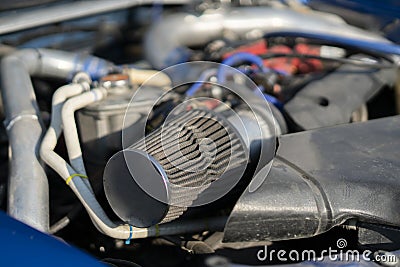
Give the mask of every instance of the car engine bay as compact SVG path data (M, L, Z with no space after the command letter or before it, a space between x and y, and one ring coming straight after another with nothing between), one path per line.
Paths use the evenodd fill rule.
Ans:
M389 0L386 7L358 1L291 0L207 1L170 0L150 1L126 0L105 1L9 0L0 2L1 116L4 123L0 128L0 220L1 254L5 266L39 265L44 266L165 266L258 266L290 264L316 266L344 265L357 262L356 266L396 266L400 264L400 47L399 5ZM345 252L369 257L344 259ZM304 251L313 251L313 257L304 257ZM277 251L289 252L286 258ZM86 252L78 255L74 248Z

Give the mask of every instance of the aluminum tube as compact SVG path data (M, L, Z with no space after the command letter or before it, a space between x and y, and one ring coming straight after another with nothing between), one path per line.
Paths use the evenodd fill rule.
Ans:
M8 213L13 217L41 231L46 232L49 226L49 210L48 187L48 183L46 175L37 157L40 141L42 134L42 129L36 117L24 115L21 119L8 129L11 162L10 167L10 176L8 188Z
M330 14L323 14L319 12L313 12L301 13L291 9L264 7L241 7L239 8L225 9L207 12L199 16L186 13L175 14L162 19L153 26L145 37L145 43L144 47L147 60L151 63L154 68L161 69L174 64L186 61L190 53L188 46L193 46L202 45L215 39L224 37L225 33L239 39L247 39L260 38L266 33L285 30L302 31L309 31L317 33L323 33L328 32L333 35L356 38L363 40L371 40L385 42L390 42L380 36L349 25L339 18Z
M39 111L30 77L31 75L64 78L69 78L75 73L82 70L89 72L94 76L105 74L111 65L107 62L93 57L82 58L76 54L44 49L28 49L18 51L4 58L1 63L2 96L6 118L5 122L10 142L10 171L8 191L8 213L13 217L41 231L47 231L49 227L49 214L48 183L46 175L39 161L39 148L43 132Z
M43 130L33 88L30 79L25 63L17 56L14 54L5 58L1 64L2 90L2 95L6 119L6 127L9 138L10 150L10 170L8 186L8 213L13 217L41 231L47 232L49 225L49 212L48 183L46 175L38 159L38 152ZM33 66L38 62L31 61L28 63Z
M155 0L98 0L94 1L78 1L70 2L54 5L47 7L40 7L36 9L31 9L27 11L23 10L3 16L0 19L0 34L4 34L49 24L98 14L120 10L136 6L153 4ZM188 0L161 0L156 3L165 4L185 4L189 2Z

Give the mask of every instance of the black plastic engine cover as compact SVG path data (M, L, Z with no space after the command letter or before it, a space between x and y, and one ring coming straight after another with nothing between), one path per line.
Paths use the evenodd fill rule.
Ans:
M280 137L278 150L270 172L267 167L260 171L257 178L266 177L260 187L254 192L245 191L236 204L227 222L224 233L224 242L271 241L310 237L327 231L333 227L351 219L365 222L395 226L400 226L400 116L398 116L362 123L357 123L309 131Z
M289 101L285 106L285 110L298 125L307 130L347 123L351 120L352 113L358 109L376 94L385 86L391 86L396 80L396 71L393 69L388 69L380 70L364 68L345 64L321 79L314 80L308 84Z

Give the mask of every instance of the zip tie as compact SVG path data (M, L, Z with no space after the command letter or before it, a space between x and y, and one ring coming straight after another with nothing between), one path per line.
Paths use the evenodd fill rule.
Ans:
M9 122L5 122L5 126L7 131L8 131L13 127L15 123L23 119L26 119L39 120L38 116L34 115L31 115L27 114L25 115L20 115L15 117L11 120Z
M73 174L66 179L66 184L69 185L69 184L72 180L74 177L89 178L85 175L81 174Z
M132 230L133 232L133 228L132 225L129 225L130 229L130 233L128 238L125 242L126 245L129 245L131 241L133 235Z
M157 223L155 226L155 236L158 237L160 233L159 226Z

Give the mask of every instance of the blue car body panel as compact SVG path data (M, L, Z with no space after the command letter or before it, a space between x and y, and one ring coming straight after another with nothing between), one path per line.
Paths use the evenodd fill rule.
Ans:
M100 267L105 266L98 261L87 254L75 248L70 246L55 238L40 232L20 222L13 219L0 211L0 266L5 267L15 266L22 267L27 266L56 267L79 267L83 266Z

